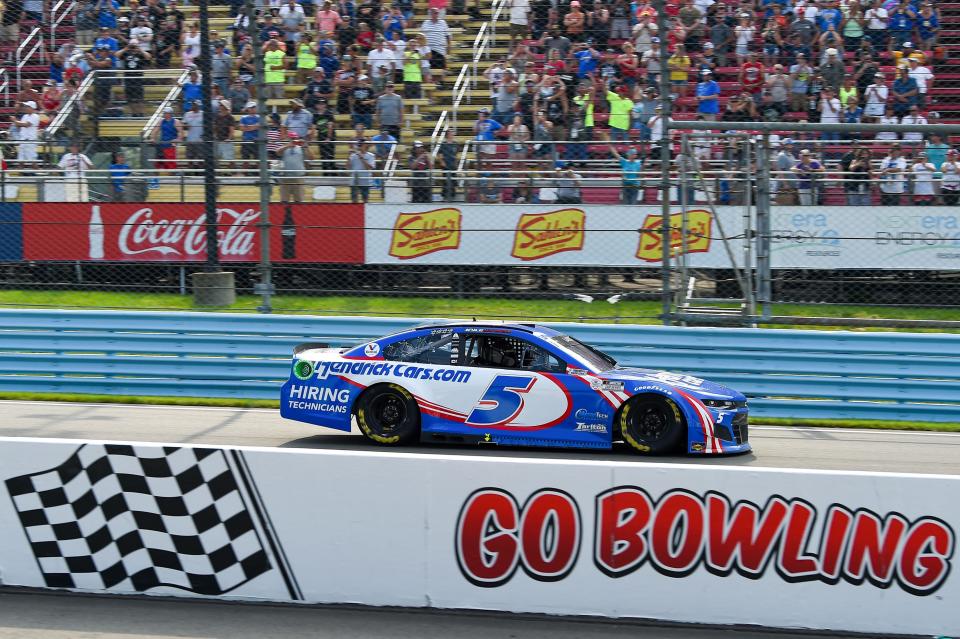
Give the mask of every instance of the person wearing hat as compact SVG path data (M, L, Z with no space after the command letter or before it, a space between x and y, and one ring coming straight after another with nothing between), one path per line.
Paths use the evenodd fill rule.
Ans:
M135 23L130 31L130 39L137 39L141 50L148 53L152 53L153 49L153 43L154 33L152 28L150 27L148 18L142 15L134 19Z
M244 104L243 113L240 118L238 123L238 127L241 132L241 159L246 160L256 161L258 157L257 141L259 137L259 131L261 127L261 122L260 117L257 113L257 102L254 100L250 100ZM244 165L248 167L255 167L255 165Z
M824 173L823 164L814 158L809 150L803 149L800 153L799 162L792 168L796 178L796 184L799 197L799 204L803 206L811 206L818 202L819 179Z
M489 158L496 154L497 147L495 140L498 131L503 128L499 122L491 118L489 109L483 106L478 112L478 119L474 126L474 139L482 143L476 145L478 165L483 166Z
M411 155L407 162L411 177L410 180L411 202L416 203L432 203L432 161L429 151L422 141L416 140L413 144Z
M843 62L840 58L837 48L828 48L825 52L826 60L819 68L820 75L825 86L832 88L838 94L844 78L846 74L846 70Z
M312 139L313 114L306 110L302 101L298 99L293 99L288 102L291 108L286 114L283 122L285 131L291 131L297 134L299 138L306 140Z
M280 167L277 173L281 201L285 203L298 203L304 200L304 179L306 175L306 161L313 159L310 150L304 139L293 131L287 131L287 141L279 147L276 152L280 161Z
M286 55L283 47L279 40L272 38L265 43L263 56L264 62L264 90L266 99L284 99L285 71L287 67Z
M927 104L927 97L929 90L933 87L934 75L928 67L924 65L922 60L916 57L911 57L907 59L908 61L908 75L916 81L918 88L918 105L923 109Z
M714 79L712 70L704 69L701 72L701 78L696 88L696 97L698 104L697 109L697 113L703 116L703 120L716 121L720 110L719 103L719 99L721 92L720 86Z
M865 95L864 122L876 122L883 115L886 103L889 96L889 88L886 84L884 73L879 72L874 75L873 82L866 88Z
M213 136L217 157L221 160L232 164L235 159L235 151L233 139L236 122L231 111L231 101L222 98L216 105L213 121ZM228 169L233 167L228 165Z
M377 135L370 138L370 142L372 146L376 159L378 168L383 169L393 147L397 144L398 140L386 127L381 127ZM383 181L378 178L373 181L372 188L383 188Z
M302 97L305 108L313 112L320 101L326 102L333 96L333 89L332 84L328 78L324 69L318 66L313 72L311 80L305 87Z
M177 171L177 160L176 146L183 138L183 124L174 117L174 109L168 106L163 109L163 117L153 131L153 140L156 146L156 159L154 168L160 171Z
M882 159L877 172L880 180L881 202L882 206L899 206L902 195L905 189L907 165L906 161L902 154L900 144L895 142L891 147L887 156Z
M942 175L941 182L941 192L944 204L948 206L956 206L960 201L960 157L956 149L948 149L946 155L946 159L940 167L940 171Z

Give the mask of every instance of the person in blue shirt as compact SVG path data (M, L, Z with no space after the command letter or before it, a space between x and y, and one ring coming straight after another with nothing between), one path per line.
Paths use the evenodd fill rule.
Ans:
M915 79L910 77L908 68L898 68L898 77L894 82L891 89L891 94L894 112L897 117L902 117L908 113L911 106L919 105L919 88Z
M576 45L578 49L572 54L578 61L578 66L577 77L582 79L590 76L595 73L599 65L601 54L592 47L592 40L588 39L585 44Z
M115 52L119 50L119 43L117 39L112 36L111 27L101 27L99 35L95 40L93 46L94 50L101 48L101 45L105 45L111 52Z
M929 4L925 4L919 14L916 21L917 29L920 41L920 49L927 50L933 49L937 42L937 37L939 30L939 19Z
M397 144L397 139L391 135L386 129L381 129L379 134L370 138L378 167L382 169L389 155L391 150ZM373 188L383 188L383 181L378 178L373 180Z
M917 15L910 5L908 0L903 0L900 5L890 12L888 24L888 28L893 44L893 48L900 49L904 42L910 41Z
M639 198L641 182L640 177L640 172L642 168L642 162L638 157L637 150L632 147L626 148L625 155L621 155L611 143L608 134L605 138L609 149L614 158L618 161L622 172L621 193L621 203L628 205L636 205Z
M189 110L191 104L195 101L201 100L202 94L201 84L197 71L191 71L186 82L182 85L181 96L185 111Z
M719 98L721 90L719 85L713 78L713 71L704 68L701 72L701 79L696 88L696 95L698 102L698 107L697 112L704 116L705 120L715 121L719 113Z
M817 27L822 31L827 31L831 25L835 30L839 31L844 16L840 10L835 6L830 6L821 8L816 18Z
M478 145L477 150L477 159L482 166L484 159L490 159L496 152L495 136L498 131L503 128L501 124L489 116L489 110L485 107L480 109L478 115L478 119L474 126L475 139L484 143Z
M101 0L97 7L98 14L97 15L98 23L101 28L116 29L118 22L117 11L120 7L112 0Z
M244 112L239 121L239 128L241 132L241 158L245 160L258 161L258 155L257 142L261 125L260 118L257 112L257 101L251 100L244 105ZM249 165L252 168L256 165Z
M128 177L132 174L131 166L126 162L124 154L118 151L113 153L113 157L112 162L109 168L109 172L113 193L113 201L118 202L126 201L128 191L126 182Z
M321 47L317 65L323 69L327 77L333 77L334 73L339 69L340 65L339 58L334 54L335 49L332 45Z

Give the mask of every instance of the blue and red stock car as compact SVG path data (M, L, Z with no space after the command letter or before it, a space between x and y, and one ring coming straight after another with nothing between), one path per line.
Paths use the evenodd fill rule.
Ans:
M642 454L685 452L699 455L749 452L747 399L739 392L692 376L645 369L620 367L612 357L554 329L534 324L465 322L418 326L350 348L330 348L322 344L303 344L295 348L290 378L281 389L281 416L290 419L349 432L353 418L363 435L380 444L397 445L419 441L438 443L479 443L519 446L607 449L620 440Z

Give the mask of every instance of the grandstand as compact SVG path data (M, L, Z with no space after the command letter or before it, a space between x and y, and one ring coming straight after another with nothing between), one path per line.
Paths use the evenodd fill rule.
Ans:
M634 26L629 41L615 24L622 1L611 3L609 18L600 4L584 0L582 24L580 2L532 2L531 29L511 28L511 0L471 8L453 5L445 11L452 41L443 82L422 81L420 97L405 97L397 149L381 158L371 200L406 201L407 160L416 139L428 144L436 161L444 156L440 144L448 127L454 130L458 198L479 201L529 201L554 175L554 161L570 162L584 179L581 202L618 203L622 171L605 139L612 131L619 152L636 147L650 177L657 173L656 130L651 131L648 111L661 97L642 93L648 68L643 56L635 73L622 62L626 44L651 48L649 33ZM189 144L177 144L177 171L160 171L153 138L167 106L180 118L191 80L183 57L193 58L191 23L195 21L196 6L179 6L181 36L166 64L148 64L143 72L141 105L128 92L130 73L109 62L93 74L90 61L73 70L75 55L93 49L85 0L63 0L50 4L43 16L19 14L20 0L6 1L0 60L7 60L0 75L0 128L12 135L5 146L4 199L22 202L56 198L43 191L70 139L81 138L101 177L91 177L90 198L111 198L107 169L113 152L121 149L145 188L134 191L150 202L202 201L203 187L198 164L186 162ZM718 87L718 120L817 121L820 109L817 82L862 76L858 29L841 22L845 43L818 26L815 42L805 44L799 16L820 12L810 22L826 27L834 10L850 14L852 3L785 1L786 18L778 30L771 27L785 11L771 9L777 2L667 2L670 31L663 39L676 68L671 67L673 119L679 122L698 118L697 84L709 68ZM951 61L960 51L960 3L940 2L929 8L916 9L938 15L940 32L933 35L914 22L906 35L892 17L873 52L877 67L890 85L899 64L930 69L933 77L918 112L931 124L960 124L960 72L952 72ZM336 133L332 165L319 162L323 155L316 143L308 169L306 201L350 201L348 158L356 136L350 104L334 85L329 103ZM870 147L875 171L895 141L887 138L837 139L812 133L795 135L795 162L803 149L811 150L834 180L822 179L817 201L827 205L849 203L847 183L854 180L841 160L856 141ZM736 203L738 186L721 187L722 181L737 183L751 169L733 141L685 136L716 201ZM234 126L232 160L219 161L220 201L255 201L260 197L252 164L243 160L242 132ZM808 92L771 105L775 83L760 91L747 52L757 52L761 86L778 63L788 70L802 51L821 72L810 76ZM14 121L31 95L38 104L44 132L36 161L18 161ZM561 99L523 100L498 111L497 90L508 68L516 70L519 96L529 87L534 92L554 86ZM340 68L366 65L370 34L340 32L334 39ZM266 109L286 117L291 100L303 98L308 76L290 65L279 92L266 101ZM235 63L240 48L231 5L211 5L211 40L224 39ZM621 96L636 106L619 141L602 79L629 86ZM583 83L593 87L594 123L588 140L576 123L579 110L572 97ZM125 2L102 24L116 18L118 28L108 32L120 49L133 37L124 18L137 19L137 2ZM732 41L718 57L704 59L714 24L725 23L720 13L730 14ZM404 37L412 44L437 1L416 0ZM476 141L475 125L484 106L504 125L488 140ZM549 143L537 142L534 108L553 108ZM531 136L511 138L508 121L519 104ZM635 3L631 22L644 22L654 9L644 1ZM641 189L639 203L660 201L652 178ZM435 169L431 187L435 200L445 196L444 180ZM908 156L925 144L922 136L901 141ZM320 25L308 14L304 31L318 41ZM377 13L382 6L373 0L357 5L357 12ZM839 70L829 68L830 45L838 45ZM163 35L163 19L152 21L155 48ZM681 155L682 130L674 130L673 156ZM597 81L584 80L582 63L592 65ZM774 157L786 135L774 136L769 153ZM738 99L744 92L755 98L756 111ZM166 3L143 0L148 13ZM689 60L675 52L679 43L687 44ZM237 124L243 113L242 102L231 109ZM861 81L857 101L865 107L865 83ZM882 196L871 187L870 203L879 203ZM234 64L227 84L243 70ZM916 54L902 45L917 40ZM368 139L377 134L376 127L361 134ZM877 34L866 31L861 46ZM516 34L520 49L509 49Z

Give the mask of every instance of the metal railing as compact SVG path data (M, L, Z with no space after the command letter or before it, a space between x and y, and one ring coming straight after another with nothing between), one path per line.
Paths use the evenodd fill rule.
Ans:
M189 77L189 71L185 69L183 70L170 69L164 71L175 75L171 75L176 81L167 94L159 104L154 113L149 117L147 122L141 132L141 140L146 141L150 141L152 137L154 129L158 126L163 114L165 108L174 104L177 98L182 92L182 86Z
M507 3L507 0L496 0L493 5L493 11L490 22L491 28L491 46L496 46L497 28L497 24L500 18L502 12Z
M96 76L100 71L95 70L85 76L78 87L76 92L64 103L43 134L47 140L51 140L55 139L62 129L72 117L75 111L79 115L83 108L84 98L94 83Z
M454 125L456 125L458 113L461 105L466 97L468 102L472 101L472 97L470 93L470 80L468 76L470 65L464 64L453 86L453 101L451 113L451 118Z
M77 5L77 0L59 0L51 7L49 16L51 48L57 47L57 39L56 37L57 29L64 21L73 16Z
M45 56L43 35L40 27L35 27L26 38L18 47L16 51L16 75L18 87L22 85L23 68L32 60L34 55L39 54L41 62Z
M491 39L488 30L488 23L484 23L481 27L474 41L473 48L472 71L471 80L474 91L477 88L480 74L479 69L480 61L488 57L488 51Z
M9 94L10 82L8 73L6 68L0 68L0 91L3 95L4 102L9 102Z

